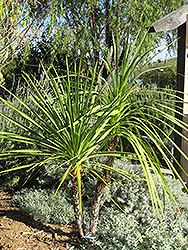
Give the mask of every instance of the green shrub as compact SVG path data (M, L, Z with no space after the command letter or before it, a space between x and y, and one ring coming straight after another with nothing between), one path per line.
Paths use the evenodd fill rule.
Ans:
M169 88L160 89L156 87L155 92L154 90L151 94L150 90L152 90L155 88L153 86L147 85L148 86L140 85L142 86L138 86L137 92L135 94L132 98L132 103L137 103L138 107L141 107L146 117L147 115L147 120L156 126L160 129L158 132L159 135L164 142L169 143L169 141L166 137L167 134L173 141L174 136L173 132L174 126L173 122L170 122L169 120L159 113L156 113L151 107L159 108L164 113L172 116L175 117L175 113L174 113L173 109L175 109L175 97L173 91ZM166 164L163 158L159 152L156 146L150 141L152 140L146 139L147 142L151 147L154 151L164 168L166 167ZM123 150L126 152L132 152L134 151L132 147L126 138L122 138ZM164 107L159 107L159 103L156 103L155 99L161 100L161 101L160 105ZM163 101L169 99L169 102L164 105ZM171 150L171 146L166 146L168 147L170 151ZM145 134L141 134L142 137ZM135 131L136 134L139 133ZM165 135L162 133L165 132Z
M153 109L153 107L158 108L163 112L169 115L175 116L175 105L176 97L174 92L168 87L162 89L155 87L147 85L147 86L142 85L138 87L138 90L134 96L132 101L135 103L136 102L138 106L142 108L143 112L146 116L147 113L147 119L152 122L155 126L157 125L162 131L166 133L166 135L171 136L172 134L174 124L172 121L169 125L169 120L166 119L168 118L162 117L162 116L160 112L156 113ZM163 141L167 142L165 136L161 133L159 131L159 134L163 140ZM161 100L157 104L156 100ZM167 103L166 100L170 100ZM151 93L151 90L155 90L153 91ZM144 104L143 102L144 99Z
M25 172L27 171L17 170L19 171L14 171L3 174L2 175L0 179L0 184L4 184L7 183L12 186L21 185L24 183L25 179L28 175L29 174ZM26 165L33 162L38 159L36 158L38 157L19 158L13 157L9 157L8 159L0 161L0 170L6 170L23 165ZM16 119L16 121L29 127L31 124L22 117L18 115L16 111L12 109L5 104L1 102L0 103L0 110L3 114L7 115L12 119ZM0 152L4 152L8 150L14 150L23 149L28 147L28 145L20 142L14 141L9 141L5 139L0 139ZM11 121L0 116L0 123L1 131L11 132L16 133L20 133L24 136L24 131L19 127L14 125ZM20 92L18 87L17 91L17 95L21 98L28 104L36 110L37 111L36 112L40 113L39 109L37 110L37 106L34 106L33 102L31 100L27 91L24 93ZM17 108L18 108L23 111L25 110L23 105L19 102L10 96L9 95L8 100ZM29 115L32 116L31 112Z
M153 84L160 88L164 88L167 86L168 86L173 89L177 88L176 87L177 75L177 68L176 61L175 59L171 59L167 61L157 62L154 63L147 68L152 69L150 72L150 70L144 73L142 77L143 84L146 85L153 85Z

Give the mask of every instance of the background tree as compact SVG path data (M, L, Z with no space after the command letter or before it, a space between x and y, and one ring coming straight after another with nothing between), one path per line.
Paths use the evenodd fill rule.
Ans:
M27 59L31 46L31 42L34 42L34 38L40 33L40 27L39 23L43 25L42 18L44 15L40 14L43 9L43 1L37 3L37 9L36 13L32 13L30 5L32 1L29 2L24 0L23 1L11 0L1 0L0 3L0 64L0 71L2 71L1 76L6 78L7 81L6 73L9 72L9 78L10 76L10 71L15 68L16 70L16 60L18 56L22 54L21 60L22 62ZM11 87L12 83L6 81L5 83L7 87Z
M165 60L158 60L158 61L153 63L153 64L148 65L143 69L146 71L148 71L143 74L142 80L142 84L146 86L154 86L154 85L159 88L163 88L167 87L172 89L176 89L177 75L177 62L176 58L171 58L173 59Z
M65 69L65 55L69 55L70 58L79 58L81 54L86 65L93 67L98 62L97 70L98 74L101 71L105 79L109 73L102 59L103 56L99 49L99 44L108 54L108 58L112 66L115 66L114 57L114 43L112 38L112 34L120 41L121 51L120 59L119 63L121 64L124 52L124 39L127 35L128 29L132 37L136 36L139 29L144 29L153 22L179 7L188 1L171 0L170 2L165 0L159 1L140 1L123 1L125 0L115 1L104 0L100 1L93 0L65 1L51 1L43 0L41 3L37 1L28 1L26 10L31 21L37 15L34 26L30 33L32 40L30 50L21 50L19 56L19 60L12 69L11 73L17 76L17 69L26 71L31 70L37 75L40 67L40 60L49 65L52 62L57 65L57 69ZM153 49L154 47L159 45L161 41L165 41L168 46L172 41L176 34L175 30L159 34L153 34L147 37L143 50ZM9 81L12 80L9 73ZM24 6L24 1L22 1L22 6ZM27 53L31 50L31 54ZM38 31L36 33L36 26Z
M103 71L103 76L106 77L108 71L101 59L102 55L99 50L98 43L107 53L112 66L115 64L113 57L114 53L113 49L114 47L112 36L112 32L119 41L121 47L120 64L122 60L124 52L124 39L127 35L128 29L131 34L134 37L140 29L144 29L153 22L172 11L176 9L186 2L177 0L169 2L165 0L159 1L147 1L149 0L141 1L122 1L124 0L116 1L104 0L100 1L92 0L93 1L87 0L73 1L67 0L69 1L54 1L52 5L54 9L52 13L51 20L48 30L54 30L58 43L61 39L66 43L66 47L70 49L75 55L79 56L81 53L84 54L88 64L89 64L93 67L98 62L98 72ZM167 32L160 35L152 35L147 37L143 50L152 49L155 41L155 47L164 38L168 45L175 34ZM71 34L72 39L66 41L62 38L67 34ZM45 7L50 8L49 3Z

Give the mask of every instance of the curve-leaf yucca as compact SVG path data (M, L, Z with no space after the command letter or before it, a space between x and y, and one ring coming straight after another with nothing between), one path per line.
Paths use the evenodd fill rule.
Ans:
M164 89L151 89L141 88L137 82L131 77L134 75L136 67L142 68L144 60L150 51L142 52L142 47L147 35L149 35L141 30L133 41L128 35L123 48L118 43L118 39L113 41L114 47L114 66L113 68L107 54L103 53L104 59L108 73L108 79L102 79L100 98L102 105L109 105L116 100L116 107L112 113L108 124L109 128L113 128L110 132L108 143L108 152L115 151L119 143L120 138L124 137L132 147L142 166L148 185L154 212L159 215L162 210L162 206L158 196L151 172L149 166L157 177L158 176L159 181L167 196L169 195L173 202L175 202L172 194L169 189L161 170L163 166L152 147L155 147L164 161L166 166L178 177L185 188L185 185L180 176L177 170L177 166L183 170L181 166L173 156L168 148L164 143L162 138L166 139L187 159L187 157L170 137L156 123L161 123L171 129L178 134L177 127L187 130L186 125L171 114L173 110L174 114L180 112L174 109L174 101L183 102L179 97L178 101L175 91ZM90 230L94 235L96 231L101 200L106 184L99 179L96 188L92 205L91 216ZM105 170L103 174L101 175L106 182L110 176L110 171ZM113 156L109 156L105 164L109 166L113 166ZM121 62L120 53L120 48L124 50L123 60ZM137 72L137 78L140 78L144 71ZM145 97L139 101L135 97L137 95ZM169 159L173 158L176 168ZM153 145L146 140L145 137L149 138ZM165 98L160 98L165 92ZM173 128L172 124L177 124ZM155 94L158 90L158 96ZM188 139L181 135L186 140ZM156 122L153 122L154 118ZM99 47L102 49L98 43Z
M128 85L128 79L141 59L142 60L145 54L140 54L142 44L144 43L145 35L136 51L132 49L136 42L131 43L127 38L123 62L121 66L118 63L118 44L116 43L116 52L115 56L116 60L115 70L111 68L104 53L104 57L112 80L110 83L107 78L101 80L101 76L96 71L97 67L91 71L84 74L82 71L82 62L78 65L75 63L74 73L69 70L68 59L67 62L67 70L66 75L59 76L55 69L44 70L45 78L43 83L25 74L25 80L27 84L29 96L34 104L40 109L40 115L19 97L7 90L23 107L23 110L16 108L11 101L7 101L0 97L0 99L26 121L22 123L1 112L0 115L22 129L23 133L19 134L1 131L0 138L21 142L27 145L26 149L9 150L0 153L0 160L10 157L21 157L38 156L40 160L31 164L14 168L3 172L27 168L31 170L40 168L47 163L53 162L51 170L58 168L64 168L64 174L60 179L60 183L54 195L54 197L69 174L72 181L74 202L75 206L75 215L79 230L80 236L84 239L82 204L82 178L84 174L90 173L94 178L98 179L92 207L90 232L95 233L97 225L99 208L102 195L105 186L109 184L110 173L114 171L131 179L133 176L128 173L113 167L113 157L128 157L131 153L134 158L139 160L145 174L145 178L148 184L154 211L163 211L149 167L153 169L154 174L159 177L159 181L164 189L165 193L169 195L172 200L175 201L161 172L161 165L155 153L150 144L139 135L148 135L164 159L168 167L180 178L176 170L173 166L169 159L170 151L162 142L157 125L152 123L151 115L146 112L147 108L144 100L139 103L133 101L135 95L136 87L133 80ZM134 153L115 151L120 138L122 136L126 138L134 149ZM162 122L162 117L166 116L159 107L163 107L170 108L167 104L167 100L154 100L161 105L155 106L147 104L154 113L160 113ZM106 164L95 163L92 159L98 156L108 156ZM166 118L186 129L183 123L170 115ZM105 150L105 145L108 145L108 150ZM105 170L101 173L101 169Z
M87 166L85 162L98 155L109 155L122 157L122 153L118 152L103 152L97 153L101 146L107 143L109 133L113 130L113 127L106 129L108 123L115 106L115 101L106 107L98 104L99 93L97 91L98 85L97 85L99 77L96 78L96 68L90 77L81 75L81 64L77 67L75 63L75 73L70 73L67 61L67 76L59 77L55 69L52 68L53 74L44 70L45 74L45 79L43 84L27 75L25 75L25 80L28 86L29 96L33 102L40 110L40 115L19 97L7 90L23 107L24 111L13 105L11 101L7 101L1 98L2 101L24 119L26 123L21 123L15 119L9 117L4 113L0 113L2 117L9 120L22 129L23 133L19 134L1 131L0 138L21 142L27 145L27 149L8 150L0 153L0 159L5 159L8 157L23 157L36 156L41 157L39 161L28 165L16 167L3 172L22 169L26 168L30 170L41 168L44 164L56 161L57 165L53 165L52 170L56 168L63 168L67 167L64 174L61 178L60 183L54 196L63 183L67 176L70 174L73 186L73 193L75 204L75 214L81 237L84 237L82 226L83 222L82 213L82 194L81 190L82 182L82 176L85 170L89 171L91 169L94 176L102 180L97 170L93 169L90 165ZM105 113L101 116L98 111ZM48 84L48 88L44 87ZM35 144L35 148L31 147ZM120 172L117 168L116 172ZM92 119L97 116L97 119ZM104 179L103 182L107 184Z

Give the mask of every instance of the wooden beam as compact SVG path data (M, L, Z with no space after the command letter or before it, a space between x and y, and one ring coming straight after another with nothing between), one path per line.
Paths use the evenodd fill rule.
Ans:
M150 29L149 32L158 32L163 31L172 30L179 27L180 26L184 23L186 22L186 14L188 14L188 3L168 14L162 18L153 23L149 28Z

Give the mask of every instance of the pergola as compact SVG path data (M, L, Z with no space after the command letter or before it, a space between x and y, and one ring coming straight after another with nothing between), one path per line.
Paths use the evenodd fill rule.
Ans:
M188 3L187 3L176 10L168 14L162 18L153 23L149 28L150 33L154 32L158 32L172 30L178 28L178 40L177 63L177 87L176 89L183 93L177 93L176 109L184 115L179 114L175 114L177 118L183 120L188 125ZM175 142L188 157L188 142L176 133L175 138ZM178 161L188 175L188 162L175 148L175 156ZM180 176L181 174L182 179L188 183L188 176L181 170L179 170ZM188 132L181 129L177 126L177 130L183 134L184 136L188 138ZM177 101L179 96L184 99L184 104Z

